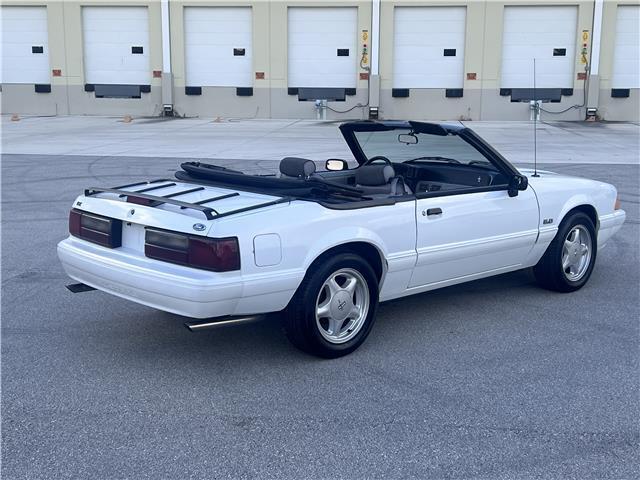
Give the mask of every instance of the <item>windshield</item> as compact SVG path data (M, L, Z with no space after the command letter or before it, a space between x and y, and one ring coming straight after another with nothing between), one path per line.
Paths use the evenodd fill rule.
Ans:
M367 159L379 156L387 157L391 162L401 163L409 161L420 162L437 162L484 166L491 166L488 160L477 150L457 135L450 135L444 136L422 133L415 133L408 129L395 129L383 131L358 131L353 133Z

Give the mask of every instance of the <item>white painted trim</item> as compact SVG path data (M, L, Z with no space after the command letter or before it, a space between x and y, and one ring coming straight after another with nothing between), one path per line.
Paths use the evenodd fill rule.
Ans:
M529 230L491 237L470 240L426 247L417 249L418 255L422 255L436 253L451 251L457 251L462 248L469 247L477 247L485 245L489 245L503 242L509 240L538 236L539 232L538 228L533 230Z
M591 55L590 70L590 75L598 75L599 71L599 65L601 42L604 0L595 0L594 11L592 34L592 41L591 45L592 51Z
M371 69L371 75L379 75L379 57L380 35L380 0L372 0L372 21L371 28L370 47Z
M437 289L457 284L479 279L526 268L523 264L516 264L467 275L445 280L435 282L424 285L410 287L398 295L383 299L385 301Z
M171 53L170 30L170 21L169 0L161 0L161 13L162 35L162 71L169 74L172 70L171 65Z

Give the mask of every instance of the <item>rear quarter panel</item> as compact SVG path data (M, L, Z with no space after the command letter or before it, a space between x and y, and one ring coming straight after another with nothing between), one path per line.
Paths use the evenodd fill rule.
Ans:
M308 268L320 255L334 247L351 242L366 242L378 249L383 265L381 298L406 290L415 261L416 226L415 221L415 201L401 202L391 205L348 210L332 210L316 203L296 200L288 204L279 205L246 214L233 215L215 222L208 235L215 237L238 236L240 245L242 273L248 289L253 284L252 279L276 278L282 276L296 280L295 285L282 308L286 305L302 280ZM263 267L258 265L255 238L268 234L270 239L279 237L281 248L280 263ZM292 283L288 283L282 288L289 288Z

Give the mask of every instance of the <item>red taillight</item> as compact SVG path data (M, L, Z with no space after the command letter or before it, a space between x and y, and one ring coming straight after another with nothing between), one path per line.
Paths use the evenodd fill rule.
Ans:
M121 246L122 234L122 221L79 210L71 209L69 216L69 230L70 234L88 241L94 243L110 248L117 248Z
M240 256L238 240L236 237L220 238L211 238L147 228L145 239L145 255L150 258L206 270L220 272L240 270Z
M205 269L217 271L231 271L240 269L240 258L238 241L236 237L219 239L201 238L197 238L191 237L189 244L189 263Z
M69 214L69 234L76 236L80 236L81 222L82 213L78 210L72 209Z

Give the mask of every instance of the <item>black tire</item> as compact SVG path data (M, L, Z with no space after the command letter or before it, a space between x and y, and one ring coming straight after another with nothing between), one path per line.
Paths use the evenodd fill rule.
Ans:
M595 227L590 217L583 212L575 212L569 214L562 222L554 239L541 259L533 269L534 274L539 285L549 290L565 293L575 291L583 287L589 279L595 264L597 253L597 237ZM591 245L591 253L588 266L582 276L574 281L570 280L562 267L563 245L570 232L579 226L583 227L590 237Z
M310 266L305 277L282 316L283 326L288 339L298 348L306 353L325 358L336 358L349 354L358 348L364 341L370 332L375 320L378 301L378 280L371 266L361 257L352 253L340 253L335 255L323 257ZM365 281L368 292L368 312L357 334L344 343L332 343L323 336L316 320L316 305L325 282L335 273L343 269L351 269L357 271Z

